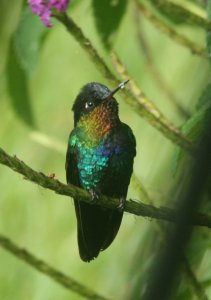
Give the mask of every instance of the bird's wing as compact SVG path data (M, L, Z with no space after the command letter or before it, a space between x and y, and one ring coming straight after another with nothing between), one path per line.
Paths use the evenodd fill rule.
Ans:
M77 153L76 140L75 142L76 137L75 137L74 133L72 133L69 138L68 142L68 146L66 154L66 161L65 165L66 173L66 177L67 183L70 183L79 187L80 187L80 183L79 174L77 166Z
M109 163L107 167L104 171L104 176L102 179L102 184L101 189L102 193L108 196L118 198L123 202L126 200L127 192L131 177L133 169L133 161L136 154L136 141L132 131L128 125L122 123L122 130L113 135L113 139L112 143L115 145L113 154L111 155ZM118 232L119 228L121 224L123 213L116 210L111 210L109 216L107 223L107 234L105 235L104 242L102 248L104 250L111 244L115 237Z

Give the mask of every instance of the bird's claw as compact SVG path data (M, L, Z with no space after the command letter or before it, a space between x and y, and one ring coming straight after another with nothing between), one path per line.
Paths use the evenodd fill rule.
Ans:
M89 189L89 192L91 196L91 200L90 204L96 204L96 203L99 198L99 196L95 190L91 189L90 191Z
M121 197L119 203L117 207L117 209L119 212L123 212L125 208L126 200L124 197Z

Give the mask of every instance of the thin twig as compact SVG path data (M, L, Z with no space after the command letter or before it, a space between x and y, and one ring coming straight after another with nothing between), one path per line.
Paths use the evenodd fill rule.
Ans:
M209 59L208 58L208 57L206 49L195 43L191 41L187 38L181 34L176 31L168 25L165 23L149 10L144 4L138 1L140 0L134 0L138 10L139 10L141 14L147 18L156 28L165 34L172 39L172 40L181 45L184 46L190 50L192 54L195 54L203 58Z
M87 203L91 203L92 199L90 193L82 189L70 184L66 185L57 180L56 180L45 175L41 172L37 172L16 157L17 156L13 157L9 155L0 147L0 164L5 165L24 176L24 179L31 181L47 189L53 190L58 194L80 199L80 200ZM125 212L126 212L140 216L152 218L172 222L176 222L178 217L177 210L164 207L157 208L157 207L151 205L147 205L133 200L127 200L125 207ZM119 205L119 199L111 198L103 195L96 199L96 204L104 207L110 209L117 209ZM193 221L192 225L202 226L206 227L211 228L211 217L204 214L199 213L194 215Z
M176 16L184 22L189 24L201 27L203 29L207 30L211 30L211 22L208 20L200 16L180 5L174 2L167 0L150 0L154 5L155 8L159 11L163 11L175 17Z
M190 113L185 109L175 96L167 84L163 79L159 71L156 67L151 51L146 38L144 32L141 20L140 15L137 10L138 9L134 9L134 22L135 28L137 35L137 39L140 47L144 55L145 60L146 60L149 71L152 77L157 84L157 85L163 93L167 96L167 100L175 107L178 112L182 117L186 118L190 117Z
M161 132L169 139L184 149L192 153L193 153L194 147L192 143L182 134L178 128L177 128L161 114L154 104L147 99L143 92L136 94L131 91L125 88L122 92L122 96L126 102L126 103L130 105L132 109L142 117L147 120L150 124L156 128ZM86 52L89 56L93 63L97 66L99 70L108 81L114 86L118 85L119 81L117 78L110 70L91 43L89 39L83 34L82 30L78 27L74 21L65 14L58 14L54 16L65 26L68 31L77 41L80 45Z
M32 254L28 251L18 246L12 241L6 237L4 235L0 234L0 246L14 255L40 272L45 274L46 275L51 279L62 285L64 287L71 291L76 293L83 297L88 299L103 300L108 300L108 299L95 293L95 292L81 284L76 281L70 277L66 275L60 271L52 267L42 260L39 259Z

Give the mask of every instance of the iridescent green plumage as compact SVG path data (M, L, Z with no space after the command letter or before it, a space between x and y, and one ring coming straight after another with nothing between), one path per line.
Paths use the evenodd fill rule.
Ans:
M69 138L66 163L66 169L67 181L88 190L114 197L122 198L126 198L129 183L133 167L133 161L135 154L135 139L131 130L128 126L120 121L118 115L118 104L114 98L109 96L112 92L106 87L97 83L90 83L85 86L77 97L73 107L74 113L75 127L71 133ZM122 216L122 212L107 210L95 205L91 205L80 202L80 199L75 199L75 205L78 224L78 240L80 256L85 261L89 261L98 256L99 251L106 249L114 239L121 223Z

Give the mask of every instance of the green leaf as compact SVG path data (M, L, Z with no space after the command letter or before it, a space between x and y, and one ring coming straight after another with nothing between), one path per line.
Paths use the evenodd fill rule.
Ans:
M166 18L169 22L174 24L177 25L186 23L186 17L188 16L182 15L181 16L181 12L175 7L171 5L173 3L165 3L159 2L159 5L157 0L150 0L150 1L153 5L153 6L160 14L161 15Z
M200 109L202 110L197 111L191 118L186 121L182 128L182 132L189 140L193 141L193 142L197 140L200 135L202 131L204 122L204 118L206 114L206 110L204 109Z
M198 105L198 109L185 123L182 127L181 131L189 140L196 143L202 133L204 126L206 126L207 122L211 122L211 84L208 84L207 88L204 90L199 100ZM175 174L177 170L179 165L184 157L185 157L185 153L181 148L177 147L176 153L174 157L172 169L173 169L173 173Z
M210 106L211 104L211 83L210 83L203 92L198 102L197 107L197 108L201 109L199 108L206 106Z
M96 26L99 33L102 41L105 47L109 49L111 47L113 38L114 38L114 33L117 31L125 11L126 11L127 0L106 0L102 1L96 0L92 0L92 2L94 14Z
M209 31L208 30L206 39L207 41L207 49L209 57L210 59L211 57L211 31ZM211 0L208 0L207 3L207 17L210 22L211 20Z
M18 60L22 68L29 74L33 71L38 61L39 55L43 40L45 36L49 31L43 25L37 16L33 15L27 6L24 10L16 31L14 35L14 45L16 52Z
M193 26L197 26L201 23L200 18L197 17L197 13L195 17L194 17L189 14L186 5L185 4L187 3L184 3L184 8L186 8L187 10L183 9L183 5L178 5L172 1L168 2L155 0L150 0L156 10L171 23L177 25L184 24Z
M209 108L209 110L202 108L202 109L196 112L191 118L186 121L182 128L182 132L187 138L195 143L200 136L204 127L204 121L205 123L207 117L211 112L211 108ZM174 175L178 169L178 167L185 155L186 154L181 148L177 147L176 152L174 156L172 169L173 173Z
M48 32L40 21L38 17L32 14L27 5L25 7L21 17L16 30L13 35L10 45L9 49L7 67L7 79L8 89L11 100L12 105L14 109L17 114L27 125L31 127L35 127L35 123L31 105L31 101L30 96L28 85L29 77L36 66L38 61L42 45L45 37Z
M27 125L31 127L35 127L35 123L32 111L31 105L31 101L28 86L28 79L25 72L21 67L18 60L16 52L14 48L14 41L12 40L10 44L8 56L7 69L7 82L8 90L13 108L17 114Z

